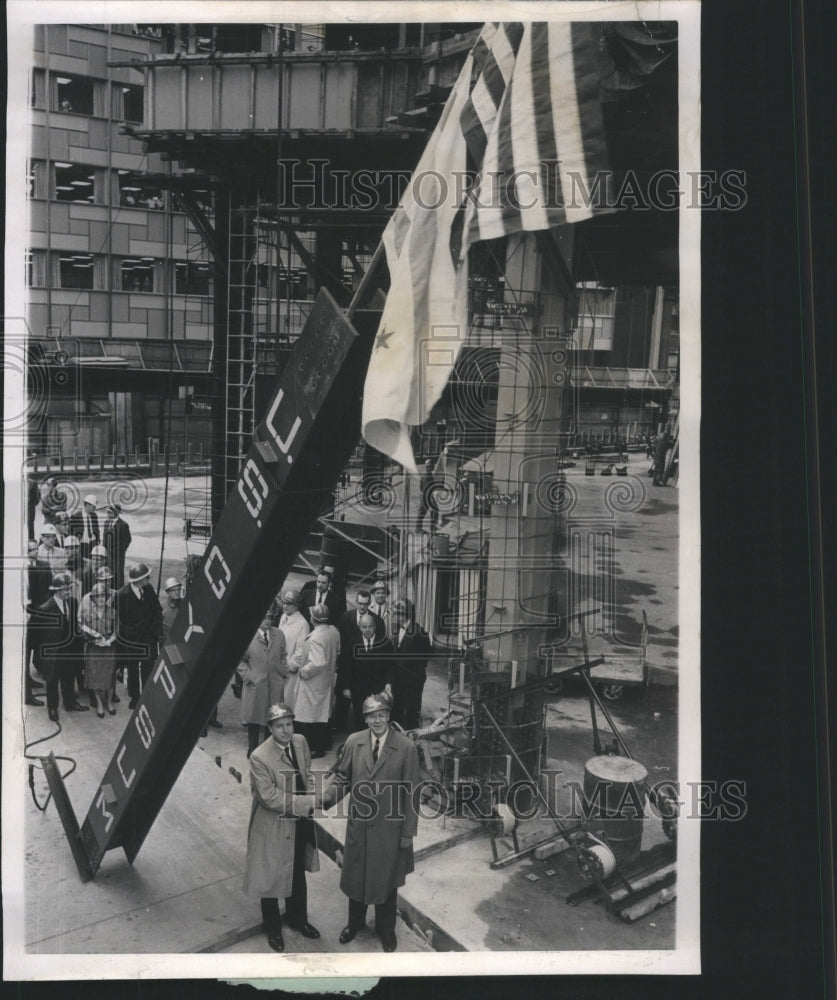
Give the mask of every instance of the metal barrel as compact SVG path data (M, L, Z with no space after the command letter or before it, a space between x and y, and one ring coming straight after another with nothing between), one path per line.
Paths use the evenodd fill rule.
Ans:
M584 793L589 813L585 824L591 832L601 829L619 864L634 862L640 853L647 798L647 770L641 763L625 756L595 756L586 762L584 770Z

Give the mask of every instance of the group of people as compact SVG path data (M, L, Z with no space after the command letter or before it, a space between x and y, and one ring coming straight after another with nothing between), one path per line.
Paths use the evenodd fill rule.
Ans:
M40 602L37 560L29 572L36 577L30 585L30 607L25 658L26 704L37 706L44 704L35 694L31 666L35 668L45 681L47 709L50 720L58 722L59 694L65 712L81 712L95 709L98 716L117 713L116 673L125 670L131 710L136 706L141 689L151 672L164 631L162 606L149 580L151 570L143 562L129 567L127 584L114 589L106 548L99 552L94 550L79 574L66 567L51 574L47 587L48 597ZM177 580L166 581L171 593L176 593ZM86 695L90 704L83 704L79 699Z
M420 727L422 694L432 647L427 633L416 623L411 602L402 599L390 604L388 587L382 579L355 594L355 608L347 609L345 591L335 582L333 568L326 566L300 590L288 586L279 594L279 607L265 616L238 666L236 685L241 701L241 720L247 727L253 803L249 828L244 892L260 901L263 922L270 948L285 951L280 901L285 900L284 924L307 938L318 939L321 933L308 919L306 873L319 871L313 809L328 808L349 793L349 813L340 886L348 899L348 920L337 940L349 944L364 925L368 905L375 905L375 929L386 953L396 950L396 893L413 867L413 842L418 822L412 791L420 780L417 746L402 730ZM329 751L333 732L350 731L339 754L332 783L315 791L310 762Z
M266 615L239 664L234 688L241 698L241 720L248 728L248 755L252 754L265 735L269 706L281 702L289 706L295 715L295 732L305 736L314 758L323 757L331 747L332 733L363 730L362 704L369 695L385 692L392 698L392 719L405 729L415 729L421 725L421 698L432 649L428 635L415 621L411 601L399 600L390 605L388 588L384 580L376 581L371 590L359 589L355 598L356 608L346 609L345 592L335 584L332 570L324 567L306 589L285 588L280 595L280 609Z

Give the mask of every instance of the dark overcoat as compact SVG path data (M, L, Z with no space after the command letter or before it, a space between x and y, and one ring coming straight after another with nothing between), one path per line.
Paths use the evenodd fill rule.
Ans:
M328 808L350 791L349 813L340 888L351 899L369 904L384 904L392 890L404 885L406 875L414 870L413 848L401 848L401 838L415 836L418 817L414 795L420 780L418 753L414 742L391 727L377 762L373 761L372 744L369 730L351 734L345 743L333 784L324 794L323 805Z

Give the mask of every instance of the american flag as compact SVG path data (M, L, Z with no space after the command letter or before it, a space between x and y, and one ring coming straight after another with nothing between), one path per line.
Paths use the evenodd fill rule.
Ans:
M591 217L595 210L585 197L597 172L606 168L606 151L598 91L596 60L600 27L594 24L559 22L485 24L460 73L433 134L383 237L391 281L365 384L362 423L365 441L415 472L408 428L424 423L442 392L467 335L468 247L475 242L523 231L541 230ZM469 171L474 182L471 187L463 181Z

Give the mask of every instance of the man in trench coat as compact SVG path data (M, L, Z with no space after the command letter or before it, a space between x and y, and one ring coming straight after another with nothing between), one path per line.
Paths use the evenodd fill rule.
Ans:
M246 867L243 889L246 895L260 899L264 925L270 947L277 952L285 951L278 898L285 898L285 923L308 938L320 938L319 931L308 922L306 871L320 871L314 823L310 817L314 806L313 779L310 770L310 753L305 737L293 734L293 713L287 705L280 703L271 706L268 715L269 738L256 749L250 757L252 809L248 833Z
M414 800L420 778L418 753L414 742L389 724L391 700L386 694L369 696L362 707L367 730L350 735L345 743L333 784L323 792L322 805L327 810L350 790L349 816L340 886L348 898L348 923L339 936L341 945L351 942L365 922L367 905L375 904L375 926L385 952L393 952L397 947L395 929L397 889L405 884L406 875L414 870L413 839L417 829L417 804Z
M283 691L287 668L285 638L282 632L270 624L270 618L266 614L236 670L241 679L241 722L248 727L248 758L264 738L264 731L270 706L284 701Z

